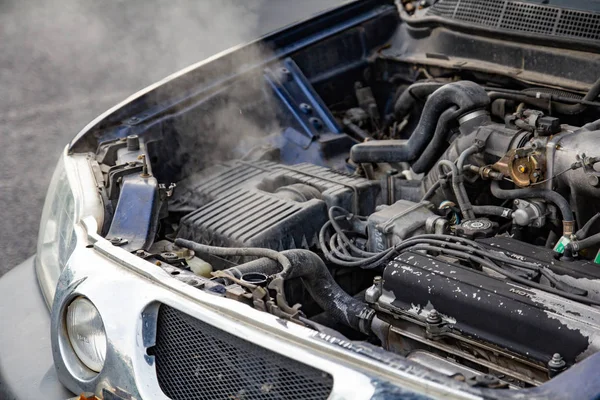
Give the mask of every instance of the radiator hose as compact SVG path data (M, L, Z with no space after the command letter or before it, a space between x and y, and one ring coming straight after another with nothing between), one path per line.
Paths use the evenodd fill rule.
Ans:
M447 84L434 91L427 99L419 122L408 141L400 140L374 140L355 145L351 149L350 158L357 163L406 162L412 162L418 158L434 136L441 114L451 107L457 107L456 115L461 115L473 110L487 108L490 103L488 95L480 85L470 81L460 81Z
M287 279L300 278L310 295L320 307L337 321L366 334L370 333L370 324L375 312L364 302L357 299L345 292L335 281L321 258L316 254L308 250L295 249L280 252L290 261L291 265ZM282 268L273 259L262 258L239 266L228 269L235 275L251 272L260 272L266 275L274 275Z
M226 255L251 255L264 257L225 270L237 278L241 278L245 273L256 272L271 276L280 274L285 269L285 280L300 278L310 295L320 307L337 321L366 334L370 333L370 324L375 312L367 304L351 296L341 289L330 273L325 264L318 255L308 250L298 249L277 252L273 250L258 248L236 248L209 246L182 239L176 239L175 244L202 253Z

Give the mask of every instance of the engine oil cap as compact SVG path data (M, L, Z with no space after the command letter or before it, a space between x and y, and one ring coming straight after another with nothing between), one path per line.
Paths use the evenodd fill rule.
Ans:
M498 224L486 218L478 218L464 221L459 225L455 226L455 230L458 235L465 238L474 239L485 238L493 236L498 228Z

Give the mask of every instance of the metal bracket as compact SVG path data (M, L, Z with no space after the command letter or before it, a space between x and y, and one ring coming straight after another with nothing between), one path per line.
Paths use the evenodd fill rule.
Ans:
M273 90L276 96L293 117L290 123L295 131L300 132L305 138L289 138L305 149L309 147L312 141L324 133L343 133L342 129L327 108L308 80L291 58L286 58L280 63L270 68L265 69L265 80Z

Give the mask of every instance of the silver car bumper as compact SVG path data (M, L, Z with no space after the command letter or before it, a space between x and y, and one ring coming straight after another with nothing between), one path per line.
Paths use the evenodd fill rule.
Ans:
M333 342L309 329L292 323L287 323L269 314L255 310L239 302L205 293L169 277L162 269L115 246L97 235L93 220L89 219L78 227L78 246L61 275L55 295L51 318L53 357L60 381L74 393L93 392L99 395L105 389L112 392L119 390L137 398L167 399L159 385L154 357L146 353L156 333L156 308L158 304L167 305L222 331L329 374L333 377L333 387L329 398L368 399L375 395L379 382L385 382L411 392L449 398L475 398L463 392L393 368L385 364L344 349L344 344L337 341ZM92 301L102 316L108 340L106 362L101 372L97 374L85 368L76 358L65 335L64 309L75 296L85 296Z

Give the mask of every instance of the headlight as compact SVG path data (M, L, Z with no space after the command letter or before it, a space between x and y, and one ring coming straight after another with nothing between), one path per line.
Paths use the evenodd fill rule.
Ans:
M67 307L66 316L66 328L69 341L76 355L84 365L93 371L100 372L104 364L106 355L107 345L106 335L103 322L97 309L89 300L83 297L78 297Z
M42 213L37 250L37 267L42 285L46 282L51 282L55 285L62 270L75 248L77 239L74 230L74 224L77 217L73 192L70 186L65 168L64 157L61 157L52 177ZM48 291L44 290L47 299L52 297Z
M36 270L41 288L48 305L52 303L59 276L77 246L77 237L75 228L80 219L87 216L93 216L100 227L103 215L102 205L90 167L89 163L85 155L68 156L65 150L58 163L49 186L41 218L36 257Z

